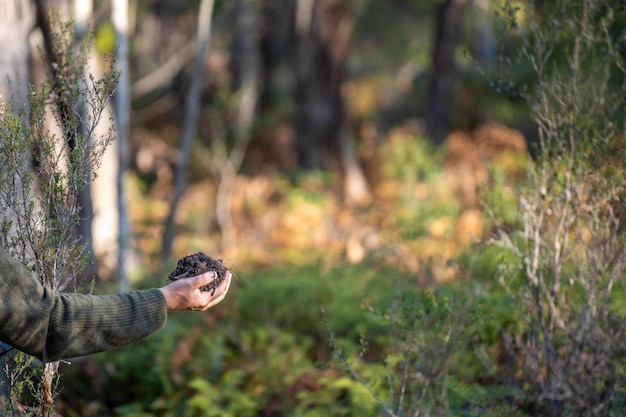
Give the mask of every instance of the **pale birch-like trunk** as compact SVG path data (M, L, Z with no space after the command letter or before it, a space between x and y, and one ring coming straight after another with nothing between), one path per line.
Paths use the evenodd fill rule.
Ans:
M4 113L10 106L12 113L16 113L21 109L25 109L28 114L27 90L31 75L29 62L30 56L29 33L34 23L34 11L29 0L0 0L0 44L3 45L0 55L0 113ZM0 244L4 244L4 236L0 236ZM7 212L5 207L0 206L1 212ZM19 177L15 177L15 181L20 181ZM15 232L14 228L10 233Z
M117 69L120 74L118 89L115 96L115 117L117 128L117 143L118 171L116 179L117 195L118 229L117 277L120 292L128 291L130 287L128 272L127 256L131 241L131 233L125 196L125 187L124 180L128 164L129 144L130 108L129 28L129 9L128 0L112 0L113 8L112 19L115 29L117 44Z
M89 260L89 264L95 266L95 261L92 240L92 225L93 207L91 195L91 181L88 181L83 189L81 189L78 196L78 202L80 206L81 220L77 227L76 233L79 244L84 246ZM88 34L90 22L93 17L93 5L91 0L73 0L74 40L74 46L76 50L85 42ZM84 103L79 103L80 120L85 121L89 119ZM82 122L80 127L81 133L86 133L88 128L85 126L85 122ZM87 273L91 274L95 273L96 267L87 269ZM85 84L79 87L84 91L87 87ZM90 147L92 143L93 138L89 137ZM90 60L94 53L92 49ZM86 67L84 71L89 71Z
M26 98L29 75L29 50L28 35L33 23L31 4L28 0L0 0L0 43L3 47L0 56L0 119L8 109L10 100L13 111L26 105ZM11 388L5 372L6 359L12 355L5 355L0 360L0 400L9 397ZM0 237L0 245L4 246L4 237ZM0 205L1 212L6 212L6 208Z
M119 162L117 158L118 146L118 141L113 141L102 156L102 163L93 181L81 196L81 207L83 207L83 223L80 231L83 237L88 237L90 245L88 249L93 255L97 269L87 272L96 272L98 276L109 276L117 269L118 240L118 216L116 202L118 197L116 193L116 177L118 170ZM88 0L73 0L74 6L73 10L77 45L86 35L93 19L93 2ZM113 117L113 110L110 103L106 108L99 123L93 131L93 136L103 138L112 127ZM102 63L96 52L92 50L88 60L86 71L97 79L103 79Z
M28 0L0 0L0 40L3 46L0 56L0 95L4 100L11 101L16 108L24 105L29 77L29 58L28 35L33 23L31 4Z

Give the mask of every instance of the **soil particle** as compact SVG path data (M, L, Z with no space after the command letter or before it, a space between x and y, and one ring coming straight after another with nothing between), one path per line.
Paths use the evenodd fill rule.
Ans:
M215 291L215 288L224 280L227 270L221 259L217 260L210 257L202 252L198 252L184 257L178 260L177 266L169 275L169 280L174 281L181 278L197 276L209 271L215 271L218 277L208 285L200 288L204 291Z

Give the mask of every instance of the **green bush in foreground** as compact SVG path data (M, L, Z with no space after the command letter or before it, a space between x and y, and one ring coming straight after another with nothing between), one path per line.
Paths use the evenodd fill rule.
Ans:
M76 281L87 264L86 243L77 228L83 220L81 193L93 179L104 152L113 139L112 129L99 137L93 134L117 85L117 73L111 69L101 81L84 72L89 54L89 39L82 45L74 45L73 24L53 21L51 33L47 33L51 46L48 58L52 76L40 86L31 86L23 103L6 103L6 108L0 114L0 243L5 250L31 270L37 273L42 285L56 292L73 291L81 285ZM0 413L10 416L27 414L47 417L55 415L54 404L59 382L58 361L35 366L41 370L32 370L20 355L1 363L6 370L9 398L0 400ZM52 120L60 135L51 128Z
M626 246L623 221L625 188L624 184L625 164L623 143L626 102L626 68L623 53L624 44L623 27L615 21L620 12L610 1L582 1L562 4L557 14L549 14L550 25L530 13L525 27L515 21L515 9L507 9L511 28L519 38L522 59L534 69L535 84L521 93L532 109L532 116L538 128L538 141L534 160L528 164L526 182L520 186L518 218L515 224L504 224L496 211L493 217L496 228L492 243L506 250L507 263L501 263L497 276L516 302L523 325L522 332L504 334L511 373L520 372L515 382L527 395L536 408L536 414L556 417L610 415L613 402L623 384L624 318L615 302L625 292Z

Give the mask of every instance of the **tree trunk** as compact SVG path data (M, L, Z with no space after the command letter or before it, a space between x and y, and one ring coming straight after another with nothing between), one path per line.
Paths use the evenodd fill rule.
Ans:
M114 140L109 146L102 157L102 163L92 184L91 195L93 205L92 234L92 241L95 258L97 259L97 273L99 277L113 277L118 265L119 238L118 233L120 229L118 225L119 219L119 214L116 202L119 197L117 189L117 179L119 174L118 141ZM109 104L100 124L95 131L96 136L107 131L112 120L114 111ZM97 79L103 78L97 62L92 62L90 66ZM94 61L98 60L94 57Z
M211 34L211 25L214 0L202 0L198 17L198 48L189 86L186 97L180 157L174 173L174 194L165 224L165 234L163 239L162 254L165 259L171 254L175 233L174 222L179 203L185 189L188 164L193 140L196 134L201 104L201 97L204 68Z
M297 155L300 167L311 169L329 169L331 161L339 164L343 172L343 181L344 201L349 204L363 204L369 202L371 197L368 186L357 156L354 144L350 140L347 130L345 105L341 91L347 76L347 63L354 26L354 21L350 0L299 0L296 9L296 107L295 122Z
M42 390L41 411L39 415L42 417L51 417L55 415L54 404L55 394L56 396L55 389L56 381L58 377L59 362L48 362L43 365L42 384Z
M474 19L472 38L471 42L472 56L482 64L490 64L496 60L498 51L492 23L494 14L492 0L473 0L472 4Z
M30 0L0 0L0 43L3 49L0 55L0 113L8 112L9 103L12 112L16 114L19 110L24 109L29 114L27 95L31 74L29 33L35 22L35 15ZM0 244L4 243L5 236L0 236ZM1 211L6 213L6 208L0 206ZM15 181L22 181L16 175ZM14 227L9 233L15 232ZM0 142L0 152L2 145Z
M343 131L340 140L340 150L343 173L343 188L344 202L349 205L365 205L370 203L372 199L371 193L364 173L359 162L357 153L354 145L346 133Z
M88 265L90 265L85 272L89 275L93 276L97 270L96 261L93 248L92 229L93 206L91 196L91 178L92 174L90 171L90 179L79 192L78 199L78 204L80 205L81 221L76 230L78 243L85 247L85 254L88 258ZM85 40L89 29L89 22L93 16L92 0L74 0L73 14L74 24L74 41L75 49L78 50ZM85 121L89 119L88 111L82 102L79 105L80 120ZM80 129L81 133L86 134L88 129L82 121ZM89 137L90 145L91 148L93 138ZM79 87L84 90L87 86L83 85ZM90 60L94 53L92 50L90 54ZM84 70L89 71L86 67Z
M29 0L0 0L0 40L3 46L0 56L0 97L4 100L11 101L14 108L18 108L25 104L29 74L29 50L28 35L33 23L32 12Z
M341 92L341 87L346 78L346 63L354 24L349 0L298 0L296 8L295 31L296 38L295 65L296 80L295 95L296 106L295 115L296 147L299 165L308 169L329 169L329 156L338 154L345 114Z
M239 101L235 132L235 143L223 164L220 173L216 201L216 217L222 233L222 245L223 249L234 246L236 242L236 233L231 211L232 196L237 176L243 162L251 137L251 133L258 96L259 59L258 30L258 11L255 0L236 0L235 46L235 54L238 58L235 70Z
M446 137L449 129L449 121L452 104L457 73L455 55L455 51L460 39L462 28L463 14L470 0L448 0L438 3L436 13L435 32L432 55L432 65L429 88L426 103L425 125L427 133L436 144L442 144Z
M0 118L8 109L7 102L11 102L13 112L26 104L27 87L29 79L29 56L30 52L28 39L29 31L33 24L32 9L28 0L0 0L0 43L3 49L0 55ZM9 397L11 386L5 371L12 363L12 355L5 355L0 358L0 400ZM0 246L4 244L4 235L0 239ZM6 212L5 207L0 206L0 210Z
M116 202L118 198L117 189L117 177L120 173L118 153L119 141L114 140L107 148L102 157L102 163L98 170L97 175L90 184L91 218L91 242L97 269L96 273L100 277L109 277L114 275L118 265L119 238L118 211ZM102 137L113 127L114 119L113 103L109 103L106 108L99 123L93 131L94 137ZM87 7L87 3L91 6L91 0L74 0L75 23L84 22L85 27L93 17L93 11L91 7ZM94 75L95 79L103 79L104 75L101 61L96 52L92 49L86 71ZM77 31L81 28L77 27Z
M274 104L273 90L278 68L283 58L287 54L293 38L293 19L296 3L292 0L261 0L260 9L258 13L259 57L259 95L258 104L260 111L270 110Z
M115 118L117 127L118 165L118 172L116 180L117 192L118 236L117 278L120 292L128 291L130 286L128 278L127 252L131 239L130 221L128 217L127 207L125 199L125 192L124 181L126 170L128 166L129 142L130 95L129 52L128 42L129 30L128 0L113 0L113 6L112 19L115 29L117 44L117 69L120 73L118 88L115 97Z

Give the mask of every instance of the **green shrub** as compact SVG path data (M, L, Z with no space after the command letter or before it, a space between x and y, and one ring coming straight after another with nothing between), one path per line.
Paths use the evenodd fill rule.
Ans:
M503 405L521 400L525 395L519 388L498 382L495 361L486 351L500 338L489 333L499 326L498 321L503 319L498 312L492 313L482 294L475 294L469 290L474 288L463 283L423 290L407 289L399 293L389 309L374 312L388 323L390 337L383 358L384 371L367 374L367 370L375 369L374 363L365 368L358 359L352 359L341 341L335 339L335 335L329 327L331 343L336 358L350 376L365 387L379 409L387 416L432 415L446 416L475 415L524 415L521 411ZM514 307L504 308L506 316L512 316ZM489 380L493 383L487 384L479 382Z
M117 85L118 76L111 61L105 77L99 80L85 71L90 52L90 35L79 45L75 44L73 22L62 23L57 16L51 19L49 33L44 31L50 45L47 58L51 70L48 80L37 86L30 86L26 97L20 97L24 102L7 104L0 113L0 243L5 250L31 270L37 272L41 284L54 292L74 291L82 284L77 282L87 264L87 238L76 234L83 220L81 193L94 178L104 153L114 136L112 128L100 136L94 132ZM35 366L43 368L39 383L30 385L33 397L29 404L34 413L47 417L55 414L53 400L57 394L59 362L51 362ZM9 405L7 415L20 415L20 396L12 395L8 400ZM17 368L33 376L29 368L16 364Z
M583 1L561 4L557 14L536 15L527 11L525 25L516 22L514 7L506 9L509 26L519 38L521 59L533 68L535 82L517 91L530 106L532 118L537 125L538 137L533 160L528 163L526 180L519 187L519 207L514 222L504 222L502 215L495 215L494 243L509 253L497 271L503 286L516 301L522 328L506 332L506 346L512 367L508 372L518 375L518 382L540 414L554 416L608 414L613 400L623 382L620 365L625 346L620 335L626 330L612 302L623 293L626 270L626 242L622 223L625 167L622 148L616 144L622 142L626 91L626 69L624 57L620 52L624 47L623 24L616 21L615 3ZM544 25L547 18L551 29Z

